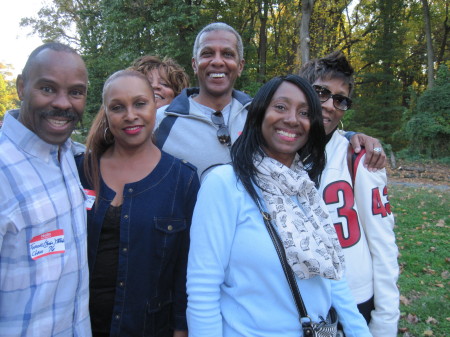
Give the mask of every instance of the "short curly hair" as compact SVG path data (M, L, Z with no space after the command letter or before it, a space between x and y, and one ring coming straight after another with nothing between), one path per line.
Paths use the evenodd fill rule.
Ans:
M157 69L165 80L166 80L169 86L174 92L175 96L181 93L181 91L189 86L189 77L185 71L176 61L171 58L166 57L162 59L159 56L145 55L136 59L132 64L130 68L134 70L138 71L146 75L153 70Z
M354 70L343 53L340 51L335 51L324 57L311 60L304 64L299 71L299 75L308 80L312 84L318 79L327 79L338 78L343 80L349 87L349 94L350 96L354 88Z

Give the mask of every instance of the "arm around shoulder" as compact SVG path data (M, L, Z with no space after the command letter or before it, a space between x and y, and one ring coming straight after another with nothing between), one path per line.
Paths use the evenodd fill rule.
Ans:
M354 150L356 153L360 153L362 147L364 147L366 151L366 156L364 160L364 166L368 168L369 171L376 171L385 168L387 163L387 158L380 141L377 139L361 133L357 133L352 131L344 132L344 137L348 139Z

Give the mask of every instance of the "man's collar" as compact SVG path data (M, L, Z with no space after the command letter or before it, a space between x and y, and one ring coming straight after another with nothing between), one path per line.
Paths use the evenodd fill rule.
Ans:
M175 112L180 114L189 115L189 98L193 95L198 95L201 90L197 87L188 88L184 89L171 103L165 110L166 111ZM232 94L233 99L236 99L240 104L244 106L248 104L252 101L252 97L245 93L238 90L233 89Z
M47 162L53 153L58 153L58 150L63 151L67 150L71 143L70 138L62 146L47 143L26 127L19 121L20 110L17 109L8 111L4 119L4 123L2 129L2 133L13 143L19 148L30 155L41 158Z

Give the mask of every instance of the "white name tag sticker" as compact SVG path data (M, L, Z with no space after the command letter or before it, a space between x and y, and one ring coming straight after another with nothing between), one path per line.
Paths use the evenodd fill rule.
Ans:
M95 191L94 190L84 189L84 190L86 194L87 198L85 201L85 205L87 210L91 210L93 205L94 205L96 197Z
M53 254L60 254L65 252L64 229L59 229L52 231L33 237L29 244L31 258L34 260Z

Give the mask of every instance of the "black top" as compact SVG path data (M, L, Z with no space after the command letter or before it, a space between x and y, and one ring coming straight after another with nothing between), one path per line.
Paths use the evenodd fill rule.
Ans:
M90 307L92 331L94 337L109 336L114 304L117 274L120 233L120 226L121 206L116 207L110 205L108 209L102 226L95 264L93 267L93 272L90 283Z

